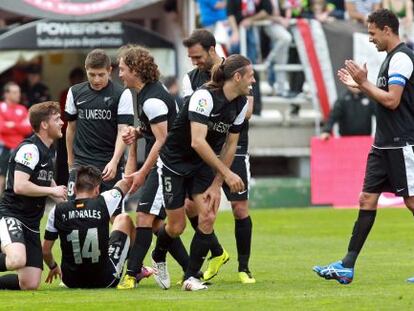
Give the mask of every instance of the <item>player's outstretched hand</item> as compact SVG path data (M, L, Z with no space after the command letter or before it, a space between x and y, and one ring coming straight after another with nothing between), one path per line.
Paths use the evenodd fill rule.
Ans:
M220 204L221 198L221 187L220 187L215 183L213 183L203 194L203 200L208 204L208 208L210 212L211 211L217 212L218 209Z
M113 179L116 175L117 171L117 164L111 161L107 164L102 172L102 177L103 181L109 181Z
M45 281L45 283L49 283L50 284L52 283L54 279L61 279L62 275L61 269L60 268L57 264L55 268L50 270L47 277Z
M230 173L225 176L224 175L224 180L229 187L232 193L241 192L245 190L245 186L241 178L236 174L230 171Z
M125 144L130 145L137 139L136 135L136 131L134 127L133 126L129 126L125 128L122 134L122 139Z
M129 191L127 192L131 194L134 193L144 184L145 180L145 176L140 170L138 171L133 173L129 175L126 175L124 178L128 180L132 180L132 184Z
M54 201L59 202L66 201L67 199L67 187L62 185L60 185L52 188L52 192L51 196Z

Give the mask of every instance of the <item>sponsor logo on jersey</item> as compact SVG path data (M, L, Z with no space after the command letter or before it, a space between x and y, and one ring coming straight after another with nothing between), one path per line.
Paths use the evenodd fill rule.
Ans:
M121 198L121 195L119 191L115 189L112 189L110 193L113 198L118 199L116 198Z
M27 152L23 155L23 159L28 162L31 162L33 158L33 156L31 152Z
M43 181L51 181L53 178L53 171L40 170L38 175L37 179Z
M114 103L114 99L111 97L104 97L104 102L108 107L112 105Z
M78 119L95 120L111 120L112 114L111 110L103 109L79 109L78 114Z
M197 112L204 113L206 108L207 108L207 100L203 98L201 98L198 103L196 109Z
M377 80L377 86L380 88L382 88L387 86L387 81L386 77L382 76L381 78L380 76Z
M223 122L219 122L213 123L215 122L209 122L208 125L208 129L212 131L214 131L220 133L227 133L231 125Z

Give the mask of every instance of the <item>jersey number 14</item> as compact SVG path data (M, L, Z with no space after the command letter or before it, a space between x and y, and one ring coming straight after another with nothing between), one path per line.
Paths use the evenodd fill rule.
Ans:
M92 263L98 263L100 254L98 234L97 228L89 228L82 246L80 242L79 235L79 230L73 230L67 237L67 241L72 243L73 254L74 256L74 260L76 264L82 264L84 259L91 259Z

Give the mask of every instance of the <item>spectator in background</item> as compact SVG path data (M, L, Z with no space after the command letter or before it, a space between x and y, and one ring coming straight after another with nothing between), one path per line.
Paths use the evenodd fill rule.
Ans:
M286 0L285 3L285 16L288 18L313 18L314 16L311 7L311 2L308 0Z
M26 69L27 74L27 78L22 87L23 97L23 104L28 108L37 103L48 101L51 99L49 89L45 84L41 82L41 69L40 65L36 64L30 64Z
M383 8L388 9L394 13L398 17L400 24L399 33L403 41L405 41L411 48L414 44L413 31L413 5L412 0L383 0L382 4Z
M226 0L197 0L199 7L201 27L205 28L214 33L216 27L216 23L222 21L227 20L226 7Z
M64 124L62 128L62 138L57 140L57 144L56 173L56 178L55 180L58 185L67 185L69 176L69 171L67 162L66 137L67 120L64 117L63 120ZM78 67L72 69L69 75L69 82L70 86L81 83L81 82L85 81L85 73L83 69ZM61 111L64 111L65 107L66 100L69 88L64 89L66 90L61 91L59 98L60 108L61 106Z
M312 3L312 11L315 19L322 23L330 22L334 20L334 17L331 16L331 14L334 10L335 6L331 4L324 0L314 0Z
M240 53L240 38L239 27L242 26L246 28L246 34L247 56L253 63L257 63L257 38L256 33L253 27L251 27L253 22L264 18L268 16L269 9L263 8L261 0L257 1L253 0L236 0L227 2L227 13L229 24L231 29L230 48L230 54L235 54Z
M348 90L344 95L344 96L336 101L322 132L320 138L323 140L327 140L330 138L333 127L335 123L338 123L340 136L371 135L373 126L372 121L375 114L375 105L367 96L358 89L348 88Z
M261 3L269 2L271 6L270 7L269 16L265 19L271 20L272 24L264 27L264 31L271 41L272 48L266 58L264 62L269 72L269 83L273 88L275 95L287 96L287 93L285 89L286 75L286 71L278 71L276 75L273 69L273 64L287 64L289 56L289 48L292 41L292 36L288 30L290 21L288 18L281 16L278 4L278 1L274 0L270 1L266 0Z
M329 15L334 18L337 19L343 20L345 17L345 4L344 0L328 0L327 2L329 7L333 8L332 9Z
M179 109L180 111L184 104L184 99L180 95L180 86L178 80L175 76L168 76L164 78L163 83L168 90L169 92L174 98Z
M0 197L4 189L6 172L7 174L8 161L12 151L20 144L23 139L31 133L31 126L29 121L27 108L19 103L21 99L21 94L20 87L14 82L8 82L4 87L4 101L0 103Z
M364 24L368 23L366 21L368 15L373 12L379 9L381 5L381 0L346 0L345 4L346 10L347 13L350 20Z

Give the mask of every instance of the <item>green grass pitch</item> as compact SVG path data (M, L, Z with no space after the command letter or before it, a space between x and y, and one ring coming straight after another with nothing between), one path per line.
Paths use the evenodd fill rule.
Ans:
M378 212L376 222L358 261L354 281L351 285L341 285L334 281L326 281L316 276L311 270L313 265L327 263L342 258L346 250L353 223L357 214L357 210L336 210L328 208L307 208L303 209L277 209L255 210L251 212L254 224L254 232L251 262L251 269L258 282L252 285L243 285L238 282L237 269L237 257L233 233L234 227L231 212L223 212L219 214L216 231L223 246L229 251L231 258L230 262L224 266L207 291L195 292L182 292L177 284L165 292L158 288L153 279L145 279L136 290L118 291L114 289L96 290L72 290L60 288L57 281L52 285L42 284L40 291L24 292L0 291L0 310L166 310L215 310L267 310L412 310L414 306L414 284L407 284L406 278L414 275L414 218L406 209L383 209ZM170 257L169 264L173 284L181 277L181 273ZM184 242L188 245L193 232L189 225L184 236ZM150 263L147 257L146 264Z

